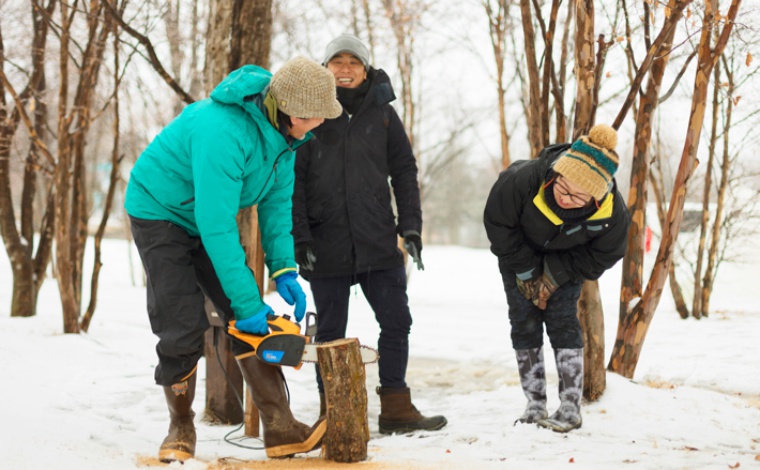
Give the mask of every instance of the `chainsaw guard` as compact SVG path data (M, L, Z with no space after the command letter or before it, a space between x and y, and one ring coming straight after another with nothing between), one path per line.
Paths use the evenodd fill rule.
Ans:
M299 368L302 363L307 337L293 334L274 334L266 337L262 340L256 349L256 355L262 361L269 364L289 366Z

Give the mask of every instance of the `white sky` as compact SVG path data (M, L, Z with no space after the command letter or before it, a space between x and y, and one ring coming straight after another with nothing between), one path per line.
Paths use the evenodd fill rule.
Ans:
M554 468L572 463L572 469L702 469L757 468L760 464L760 345L757 341L760 319L754 268L759 256L750 252L742 264L725 264L720 272L709 319L682 321L678 317L666 292L651 326L633 382L609 372L607 390L598 402L583 405L583 428L564 435L529 425L512 425L525 406L510 342L505 300L495 258L486 250L427 245L423 252L426 272L413 272L409 295L414 318L408 379L415 405L425 414L445 414L450 422L442 431L401 436L383 436L377 432L377 366L367 366L370 431L368 468L511 468ZM55 280L45 281L36 318L9 318L12 283L5 251L0 256L0 391L0 458L3 468L72 470L145 468L165 436L168 418L162 391L153 381L155 339L148 326L144 288L131 285L126 241L106 240L99 303L89 334L64 336ZM233 457L252 462L267 460L264 451L240 449L222 441L233 426L208 426L199 420L203 410L205 381L200 381L196 401L199 459L177 468L202 469L219 457ZM295 417L311 424L318 416L318 398L311 365L298 370L286 369ZM364 344L375 346L378 328L360 290L352 298L349 336L359 337ZM618 265L600 280L606 315L607 358L615 338L620 271ZM548 406L551 412L558 406L556 372L547 340ZM286 465L303 463L316 469L322 461L317 450ZM276 293L267 299L278 312L288 313ZM200 378L205 377L202 359Z

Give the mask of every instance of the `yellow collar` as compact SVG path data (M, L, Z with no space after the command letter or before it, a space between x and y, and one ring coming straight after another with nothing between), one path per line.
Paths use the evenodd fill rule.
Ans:
M544 193L545 189L543 185L542 185L538 193L534 198L533 201L536 206L550 221L556 225L561 225L565 222L550 209L545 200ZM596 212L586 220L598 220L611 217L614 203L614 196L611 191L604 199Z

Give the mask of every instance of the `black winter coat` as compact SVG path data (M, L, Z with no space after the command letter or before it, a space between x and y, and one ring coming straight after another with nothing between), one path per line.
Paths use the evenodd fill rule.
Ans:
M484 212L484 223L491 246L491 251L499 258L499 266L502 273L510 271L526 279L538 277L546 266L559 286L569 281L576 282L598 279L604 271L613 266L625 253L629 220L629 213L616 184L600 205L600 209L587 219L579 223L566 223L550 210L544 201L542 188L552 163L568 148L570 144L559 144L545 148L537 159L516 161L500 174L489 195Z
M370 69L368 76L370 83L365 99L351 118L345 111L336 119L327 120L313 131L315 138L298 149L295 167L296 176L293 199L293 243L313 241L316 258L314 271L301 270L301 275L306 278L345 275L403 266L403 256L397 245L397 236L406 230L422 231L422 220L417 166L407 134L399 117L390 104L395 98L388 76L381 70ZM391 202L391 185L398 212L397 220Z

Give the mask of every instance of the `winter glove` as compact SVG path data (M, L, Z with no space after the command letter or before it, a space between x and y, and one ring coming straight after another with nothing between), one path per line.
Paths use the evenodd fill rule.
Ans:
M520 278L516 278L517 287L520 292L527 300L532 301L536 295L538 288L538 279L521 280Z
M302 268L308 271L313 271L316 260L316 256L314 252L313 241L308 241L306 242L301 242L295 245L295 259L298 265Z
M404 239L403 246L417 265L418 270L424 270L424 265L421 258L422 244L420 233L414 230L407 230L402 232L402 236Z
M254 314L250 317L240 320L236 320L235 327L242 332L258 335L266 335L269 331L267 323L267 315L275 313L269 305L265 304Z
M295 305L294 315L297 323L304 318L306 307L306 297L300 285L297 280L298 274L292 270L285 273L274 278L276 285L276 290L285 301L290 305Z
M545 310L549 299L556 290L558 286L548 272L544 271L540 278L538 278L536 287L537 287L536 291L532 299L533 303L541 310Z

